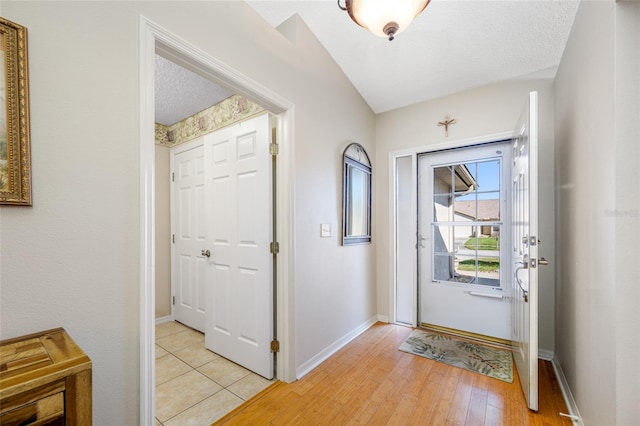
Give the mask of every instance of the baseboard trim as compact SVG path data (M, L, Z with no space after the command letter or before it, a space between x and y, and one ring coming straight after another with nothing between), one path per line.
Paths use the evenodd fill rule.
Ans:
M358 327L345 335L324 349L316 355L298 367L296 371L296 378L299 379L303 377L352 340L361 334L377 322L378 322L378 317L374 316Z
M551 361L566 405L569 412L566 416L570 418L573 424L579 426L585 426L582 420L575 400L571 392L570 388L557 357L554 355Z
M377 316L377 320L380 322L389 323L389 317L385 315L382 315L378 314Z
M168 322L174 321L174 320L173 316L169 315L169 316L160 317L155 319L155 324L157 325Z
M553 362L554 356L554 352L549 350L542 349L538 349L538 358L544 360Z

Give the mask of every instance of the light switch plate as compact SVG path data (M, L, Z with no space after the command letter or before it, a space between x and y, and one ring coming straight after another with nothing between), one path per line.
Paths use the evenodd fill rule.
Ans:
M331 226L331 224L321 224L321 237L324 238L331 237L332 233Z

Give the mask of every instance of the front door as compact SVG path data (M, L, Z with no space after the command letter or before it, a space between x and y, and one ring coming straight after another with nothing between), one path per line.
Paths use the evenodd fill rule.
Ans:
M210 225L207 235L207 248L210 252L210 276L207 287L205 347L269 379L273 378L273 358L270 347L273 334L273 258L269 248L272 238L273 211L272 206L272 158L269 151L270 135L269 115L264 115L220 130L206 136L204 141L205 151L206 212Z
M202 254L202 249L206 243L206 226L204 212L205 193L204 188L204 152L202 138L171 150L172 190L172 216L174 241L172 253L172 273L174 313L175 320L204 333L205 321L205 276L207 265L206 259Z
M510 208L509 174L510 142L505 142L424 154L418 156L418 204L419 316L421 324L443 327L506 340L510 339L509 273L510 269L508 247L503 241L510 241Z
M513 188L513 235L512 254L513 276L511 280L513 297L512 306L512 337L514 358L520 380L530 410L538 409L538 259L538 211L537 158L538 132L537 92L531 92L516 129L516 138L513 144L512 184Z

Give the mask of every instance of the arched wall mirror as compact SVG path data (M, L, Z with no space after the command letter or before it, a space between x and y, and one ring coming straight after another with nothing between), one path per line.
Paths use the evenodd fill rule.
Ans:
M343 223L342 244L345 245L371 243L371 212L372 174L371 163L367 154L363 147L357 143L351 143L346 148L343 155Z

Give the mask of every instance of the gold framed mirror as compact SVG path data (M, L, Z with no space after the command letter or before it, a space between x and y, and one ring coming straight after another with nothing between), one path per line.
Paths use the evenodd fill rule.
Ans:
M22 26L0 17L0 153L0 204L32 206L31 175L30 128L29 121L29 103L27 49L27 29Z

